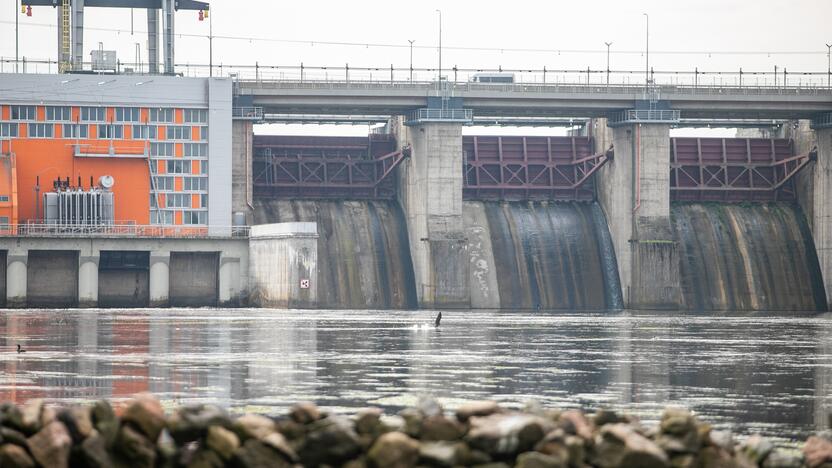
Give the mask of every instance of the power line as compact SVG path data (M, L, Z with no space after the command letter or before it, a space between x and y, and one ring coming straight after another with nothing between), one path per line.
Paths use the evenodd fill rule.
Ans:
M343 46L348 47L408 49L411 45L405 44L362 42L328 41L272 38L252 36L220 35L213 34L213 39L306 45ZM457 46L450 46L442 45L445 50L492 52L512 52L554 54L607 54L606 49L550 49L536 48ZM824 51L745 51L735 50L724 51L690 50L684 51L658 50L650 53L662 55L706 55L729 56L744 55L748 56L795 55L827 55ZM119 33L147 34L146 31L120 29L116 28L85 27L85 30ZM614 55L642 55L644 50L617 50L610 53ZM183 37L209 39L209 34L181 33L175 33L178 38ZM58 28L55 24L35 23L20 24L25 27L44 27L52 29ZM437 45L414 45L413 48L431 50L437 49ZM14 24L10 21L3 20L0 24Z

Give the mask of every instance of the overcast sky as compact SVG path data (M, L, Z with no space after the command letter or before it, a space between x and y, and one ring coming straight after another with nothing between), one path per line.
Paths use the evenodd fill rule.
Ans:
M411 2L381 1L338 1L212 0L210 17L213 22L214 64L304 65L367 67L409 67L409 40L414 40L413 67L437 67L439 8L442 12L443 67L541 69L604 69L606 65L606 42L611 42L611 69L641 71L645 66L645 13L649 14L650 65L657 70L689 71L695 67L707 71L767 71L785 67L791 72L826 72L827 66L826 42L832 44L832 0L706 0L686 1L656 0L530 1L422 0ZM20 14L16 0L2 0L0 11L0 57L15 57L15 15L20 20L20 55L36 59L55 59L57 47L56 14L52 7L34 7L32 18ZM121 61L134 62L137 42L146 61L146 16L143 10L132 11L134 31L131 35L131 10L86 9L85 54L102 42L105 49L116 50ZM209 21L198 22L197 12L179 11L177 15L176 63L208 63L208 46L208 35Z

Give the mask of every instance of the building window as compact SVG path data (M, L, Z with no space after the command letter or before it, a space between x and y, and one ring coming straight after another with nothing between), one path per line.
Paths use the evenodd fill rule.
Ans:
M174 143L150 143L150 155L156 157L174 157Z
M167 208L190 208L191 195L187 194L167 194L165 198Z
M207 178L203 177L183 177L183 191L207 191L208 187L208 182Z
M199 158L208 156L208 145L204 143L184 143L183 146L183 155L186 157L195 157Z
M28 126L28 138L53 138L53 125L40 123L41 124L34 124L30 123Z
M84 124L63 124L63 138L84 139L88 138L88 125Z
M148 139L155 140L157 137L157 126L141 125L132 125L132 135L133 139Z
M19 124L15 123L0 123L0 137L13 138L18 136L18 128Z
M183 214L183 224L189 225L202 224L202 225L207 224L207 211L184 211Z
M174 122L174 109L166 108L151 108L149 111L149 118L150 122L170 123Z
M200 134L199 139L203 141L207 141L208 139L208 127L200 127Z
M151 213L151 224L166 224L168 225L173 224L174 217L174 213L171 211L166 211L153 210Z
M139 122L141 113L140 112L140 108L132 107L120 107L115 109L115 120L121 122Z
M203 175L207 175L208 173L208 162L206 161L201 161L200 164L200 171L199 173Z
M2 216L4 217L0 217L0 226L4 226L5 227L9 225L9 217L8 217Z
M168 126L166 131L166 135L167 139L172 140L192 140L191 127L185 126Z
M208 196L207 194L204 194L200 195L200 207L202 208L206 208L208 205Z
M106 121L106 108L102 107L81 107L80 110L81 120L91 122L102 122Z
M98 125L98 139L123 139L123 125L111 125Z
M174 188L174 177L157 176L153 178L154 190L159 191L172 191Z
M9 196L7 195L0 195L0 202L8 202L9 200Z
M208 119L208 115L207 110L201 109L186 109L182 112L184 113L183 119L185 123L207 123Z
M71 107L65 106L46 106L46 121L71 121Z
M11 120L36 120L36 106L11 106Z
M185 165L186 161L180 160L170 160L166 162L166 172L172 174L183 174L190 173L190 164Z

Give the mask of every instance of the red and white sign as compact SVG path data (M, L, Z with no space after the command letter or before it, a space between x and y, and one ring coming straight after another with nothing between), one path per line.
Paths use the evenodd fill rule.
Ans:
M300 282L300 288L303 289L309 289L310 287L310 280L308 279L301 279Z

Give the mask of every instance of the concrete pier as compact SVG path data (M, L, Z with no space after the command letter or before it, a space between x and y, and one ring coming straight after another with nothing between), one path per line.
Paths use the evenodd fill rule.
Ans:
M253 224L252 213L253 206L252 171L253 136L253 122L244 120L234 120L232 124L232 208L234 213L245 213L247 224Z
M470 306L470 299L467 244L462 214L463 164L461 123L428 122L399 129L401 141L409 143L412 156L400 166L399 196L407 221L419 306L423 308L466 308Z
M7 263L6 272L6 306L12 308L26 307L27 297L27 274L28 256L26 250L22 250L18 248L13 248L8 251L6 258Z
M170 251L161 252L151 252L150 259L149 281L150 307L166 307L169 305L170 287Z
M595 125L596 140L613 142L615 156L598 174L598 199L607 217L618 263L621 286L626 306L632 308L655 309L675 309L681 306L681 293L679 279L678 249L672 235L670 224L669 124L647 123L630 123L607 130L605 119L599 119Z
M249 244L250 272L250 301L253 305L267 307L286 307L313 308L317 306L318 298L317 255L317 224L310 222L294 222L252 226Z
M90 255L79 257L79 266L78 303L79 307L98 307L99 275L99 259L98 255Z

